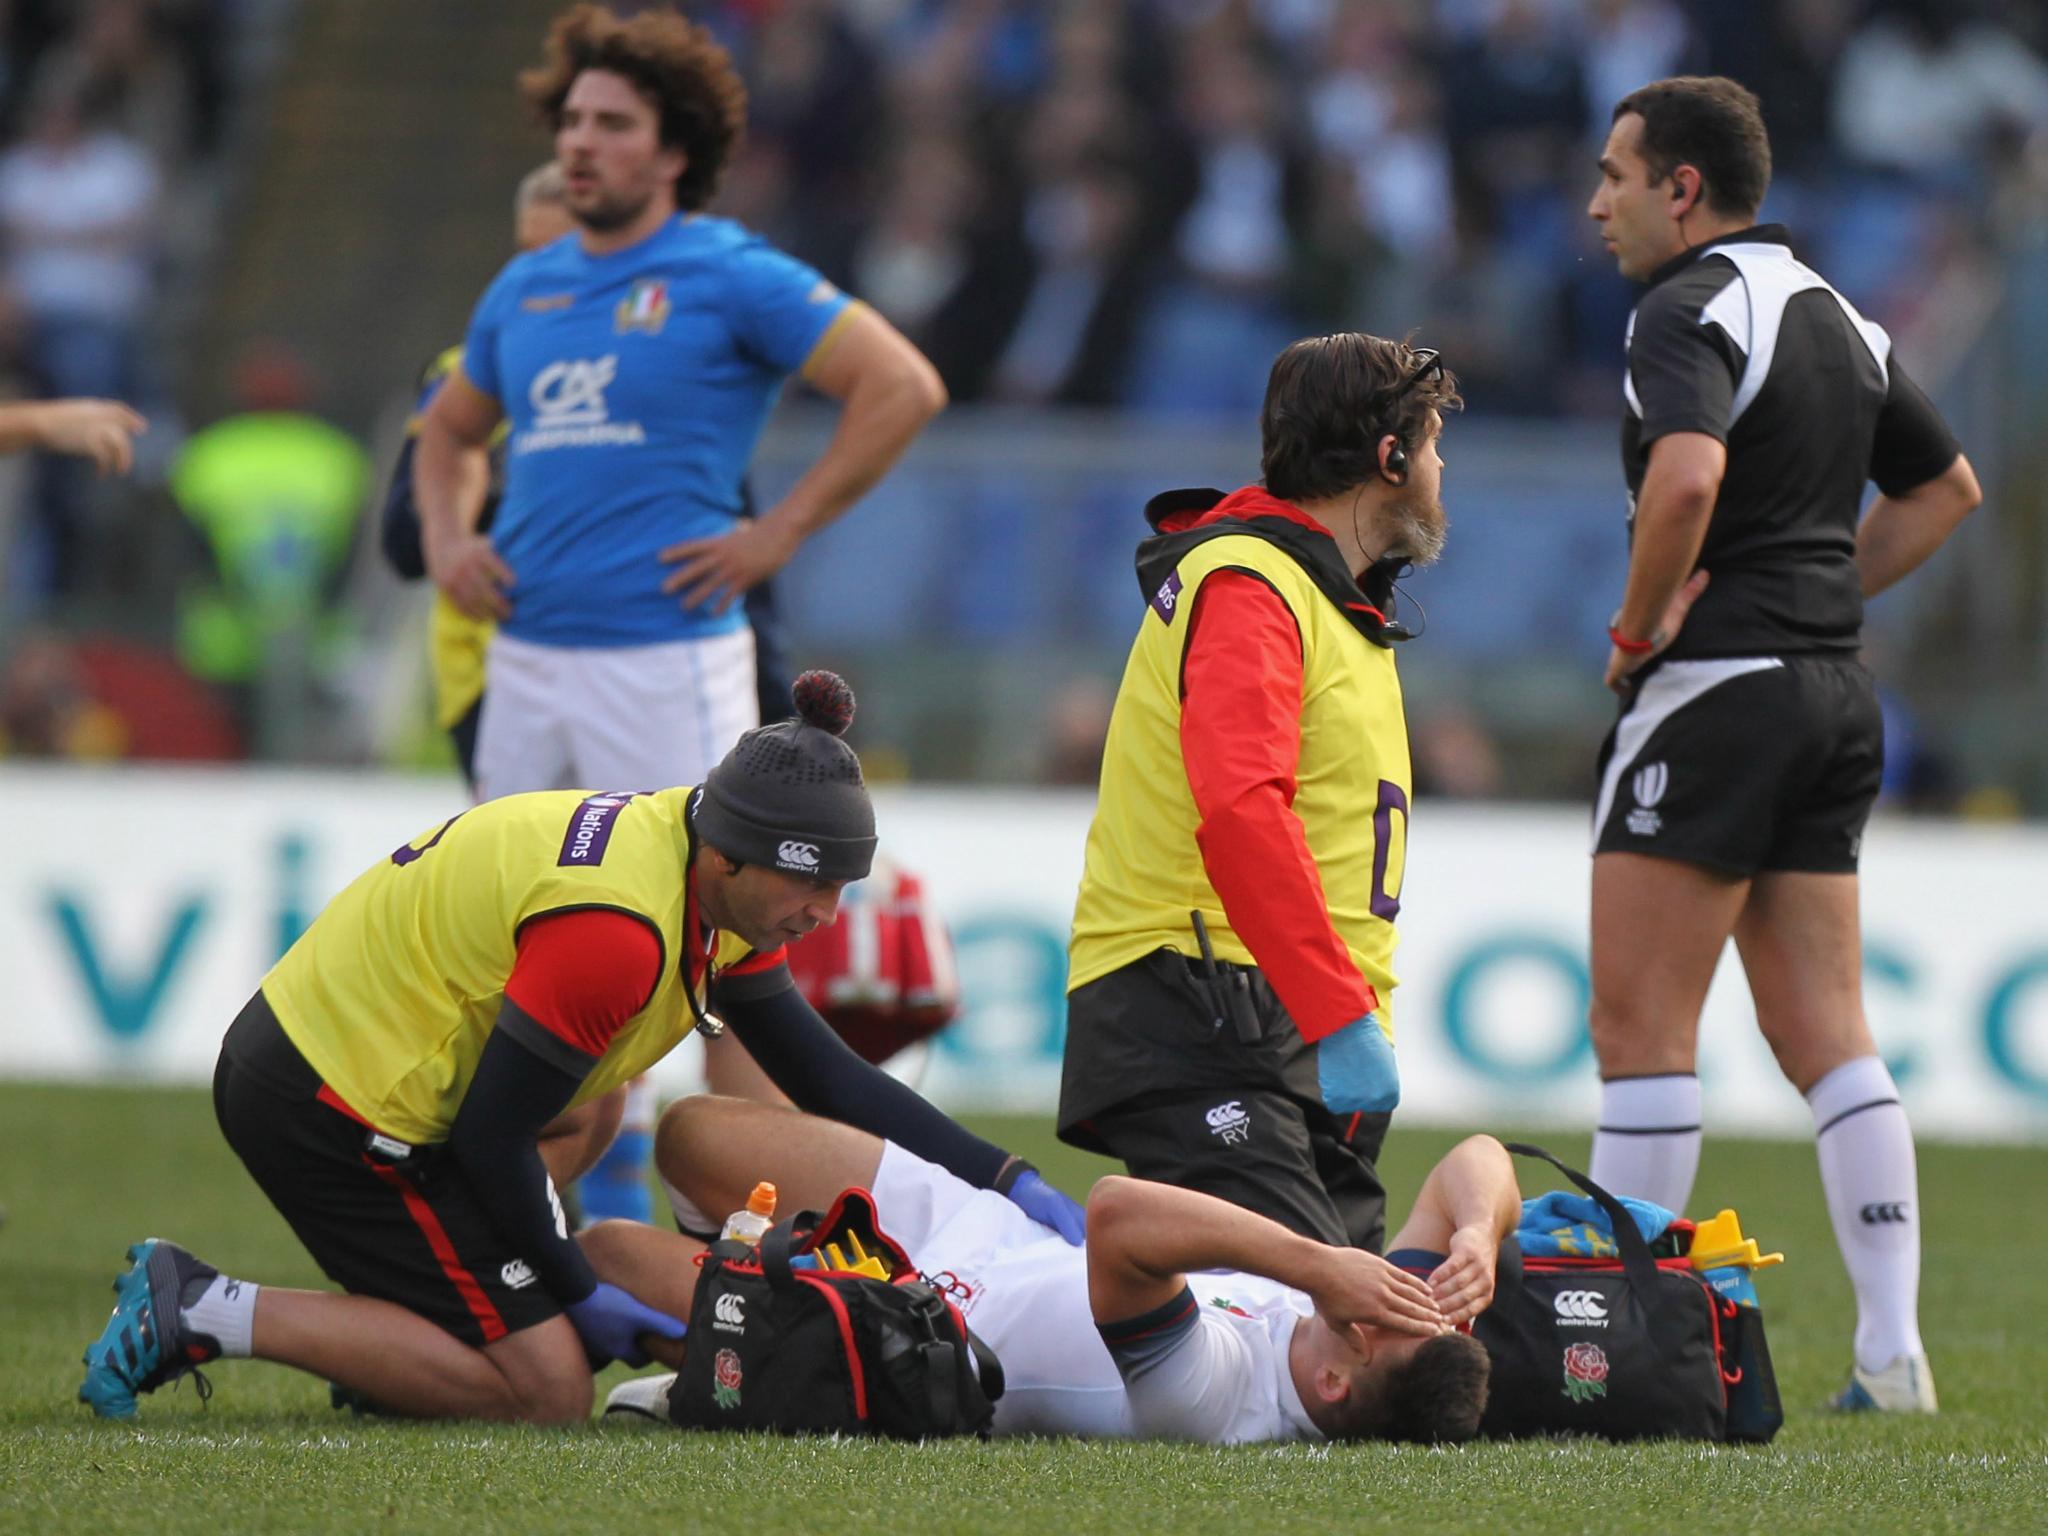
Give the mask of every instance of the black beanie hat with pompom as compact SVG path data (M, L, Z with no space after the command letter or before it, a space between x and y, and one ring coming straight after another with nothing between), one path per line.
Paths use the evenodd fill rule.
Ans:
M854 695L842 677L818 669L799 675L791 691L798 717L748 731L707 777L694 822L704 842L736 861L829 880L859 880L869 875L877 842L873 811L856 754L841 738L854 716Z

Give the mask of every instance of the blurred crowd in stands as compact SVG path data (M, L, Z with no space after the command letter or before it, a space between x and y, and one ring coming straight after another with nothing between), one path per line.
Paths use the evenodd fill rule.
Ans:
M220 149L224 106L224 0L5 0L0 12L0 353L11 395L115 398L149 410L162 402L163 388L144 338L184 230L174 216L179 192ZM26 494L13 497L20 522L8 560L7 598L22 604L75 589L91 556L85 500L91 472L81 463L45 457L34 464Z
M1413 334L1458 369L1473 415L1614 421L1623 328L1637 290L1617 276L1583 214L1612 103L1639 83L1674 72L1731 73L1761 94L1777 170L1767 207L1831 281L1904 340L1941 324L1937 296L1960 275L1996 269L2048 215L2048 6L1976 0L699 0L682 6L730 46L750 86L749 136L715 210L747 223L887 313L941 368L963 420L975 404L1126 411L1131 434L1204 416L1248 424L1273 354L1299 334L1339 328ZM233 390L244 410L222 422L183 422L163 313L200 305L238 168L237 108L253 77L248 37L307 0L0 0L0 392L121 396L152 417L132 491L167 514L124 521L77 461L0 460L0 754L363 760L369 733L329 684L366 660L348 570L379 472L355 440L304 412L315 381L284 351L244 357ZM1503 752L1498 722L1448 695L1417 711L1418 773L1441 793L1575 793L1585 744L1575 723L1557 773L1531 778L1528 751ZM1042 778L1090 783L1107 693L1095 671L1041 699ZM959 539L1043 485L998 486L905 468L879 493L918 503L925 523ZM150 562L176 527L175 610L147 624L78 589L114 561ZM1496 551L1454 545L1461 568L1494 582L1522 546L1496 539ZM1618 517L1602 504L1576 535L1618 552ZM1027 602L998 647L1053 640ZM1125 635L1121 525L1093 539L1116 547L1114 633ZM972 550L946 549L929 563L972 571ZM1096 493L1120 506L1150 493L1108 484ZM521 131L508 79L506 133Z
M2039 197L2048 167L2048 10L1972 0L947 0L729 0L701 9L742 61L753 92L750 147L732 175L723 206L882 308L938 362L956 399L1118 406L1153 412L1240 411L1256 404L1270 356L1300 333L1343 328L1418 332L1458 367L1474 410L1612 413L1621 333L1635 290L1615 275L1583 213L1613 102L1639 83L1676 72L1729 73L1760 92L1778 166L1767 214L1791 224L1823 271L1883 323L1906 323L1943 263L1998 238L2016 182Z

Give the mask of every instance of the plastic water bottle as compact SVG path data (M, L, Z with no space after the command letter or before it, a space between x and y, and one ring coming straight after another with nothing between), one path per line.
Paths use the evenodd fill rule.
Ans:
M760 1181L753 1189L743 1207L730 1215L724 1224L720 1240L734 1240L750 1245L757 1244L772 1226L777 1200L777 1187L769 1181Z
M1758 1300L1752 1277L1754 1270L1783 1262L1783 1254L1762 1254L1755 1240L1743 1235L1736 1212L1724 1209L1714 1217L1697 1225L1690 1253L1692 1266L1715 1292L1740 1306L1757 1307Z

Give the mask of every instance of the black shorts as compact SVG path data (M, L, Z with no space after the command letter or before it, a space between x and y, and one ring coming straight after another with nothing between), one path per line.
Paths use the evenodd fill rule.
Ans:
M508 1249L473 1199L442 1145L411 1147L380 1135L321 1097L322 1083L282 1030L259 991L226 1034L214 1081L214 1104L222 1132L264 1192L329 1278L345 1291L395 1302L477 1348L558 1315L560 1308L521 1258Z
M1880 785L1883 757L1881 713L1870 674L1851 657L1792 656L1671 661L1657 666L1629 700L1601 752L1594 822L1594 853L1632 852L1693 862L1744 877L1765 871L1854 873L1862 837Z
M1391 1118L1387 1114L1336 1116L1319 1101L1315 1055L1260 972L1244 966L1219 968L1244 977L1258 1038L1244 1041L1231 1021L1217 1027L1217 1011L1197 965L1163 949L1077 988L1069 997L1069 1026L1059 1126L1063 1141L1118 1157L1135 1176L1211 1194L1327 1243L1379 1250L1385 1239L1385 1194L1375 1167Z

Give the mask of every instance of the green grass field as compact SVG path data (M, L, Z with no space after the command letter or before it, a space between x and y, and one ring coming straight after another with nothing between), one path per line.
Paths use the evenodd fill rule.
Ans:
M2042 1428L2048 1355L2048 1228L2041 1220L2048 1149L1924 1147L1920 1172L1929 1239L1922 1313L1945 1411L1931 1421L1830 1421L1816 1407L1844 1376L1853 1306L1828 1229L1809 1146L1763 1143L1709 1144L1697 1206L1737 1205L1748 1228L1790 1259L1761 1281L1789 1424L1772 1447L1757 1449L1544 1443L1429 1450L1380 1446L1223 1449L1052 1441L919 1447L587 1428L553 1431L367 1422L331 1412L321 1383L268 1364L224 1363L212 1371L217 1394L203 1407L189 1384L147 1399L133 1424L97 1424L75 1399L81 1349L103 1322L127 1242L171 1235L230 1272L267 1282L318 1285L321 1279L220 1140L200 1092L0 1086L0 1533L442 1532L737 1529L830 1536L970 1532L1338 1532L1350 1527L1538 1533L1576 1531L2024 1531L2048 1524L2048 1439ZM1108 1165L1057 1147L1043 1122L986 1120L977 1128L1030 1155L1075 1194ZM1399 1210L1450 1135L1405 1129L1394 1136L1387 1171ZM1585 1138L1558 1137L1553 1150L1583 1159Z

